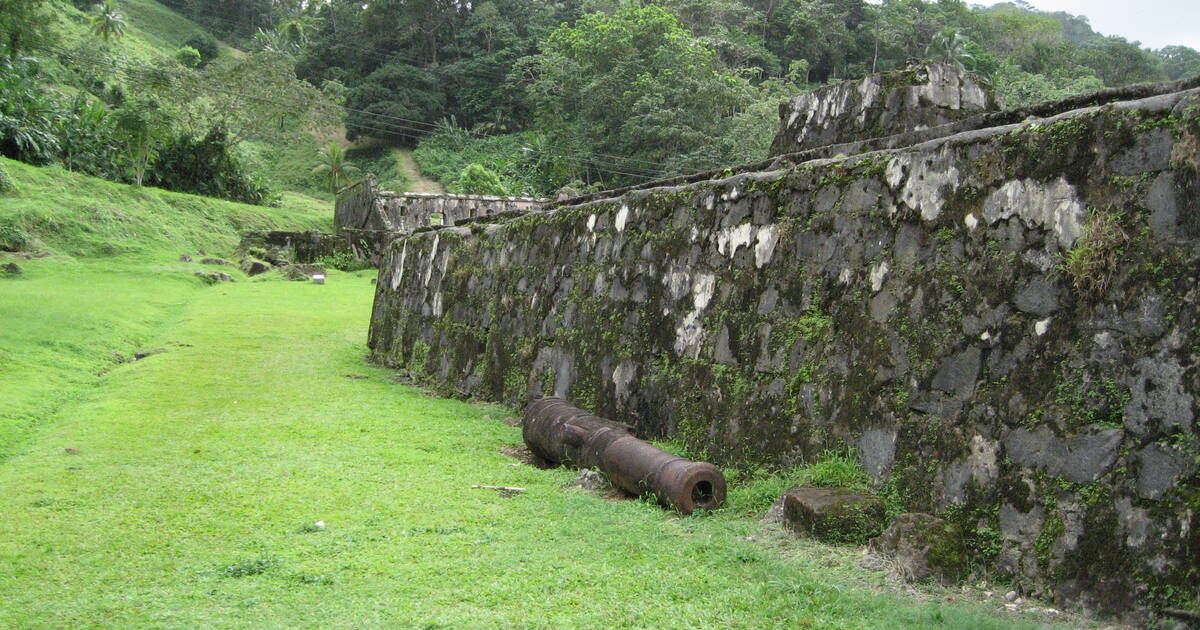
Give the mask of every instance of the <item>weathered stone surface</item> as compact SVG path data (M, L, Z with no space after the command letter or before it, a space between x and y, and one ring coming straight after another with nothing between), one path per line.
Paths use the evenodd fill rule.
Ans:
M969 559L960 528L932 515L919 513L904 513L896 516L890 525L880 536L869 542L870 551L892 558L905 578L911 581L935 580L945 585L950 585L960 580L968 571Z
M227 260L219 258L204 258L200 261L201 264L218 266L237 266L231 262Z
M295 264L282 267L281 271L286 278L293 281L306 281L311 280L317 275L324 277L326 273L326 269L325 265L315 264Z
M601 472L590 469L583 469L576 478L567 485L570 487L575 487L594 492L603 492L612 490L612 485L606 477Z
M15 276L23 274L24 272L22 267L16 263L10 263L12 262L0 266L0 275Z
M1019 310L1042 317L1048 316L1059 308L1059 289L1056 281L1052 278L1038 276L1031 279L1019 290L1014 299L1014 303Z
M891 469L894 459L898 435L894 428L867 428L857 443L860 459L867 473L876 481L882 480Z
M1194 467L1195 460L1176 449L1161 445L1151 445L1138 453L1137 457L1138 465L1137 492L1143 499L1159 499L1167 491L1173 487L1183 475Z
M933 377L932 386L936 389L965 398L969 398L974 390L979 373L981 362L981 348L973 346L945 360Z
M839 488L796 487L784 494L784 521L789 528L801 535L808 535L826 542L845 544L863 544L880 533L883 527L884 515L883 503L878 497L855 490Z
M828 145L885 136L949 123L980 112L998 110L1000 105L990 88L971 75L944 64L931 63L913 66L896 72L869 76L860 81L837 84L798 96L780 107L781 130L772 144L772 155L791 153Z
M1003 441L1007 454L1014 462L1031 469L1039 469L1076 483L1086 484L1094 481L1112 466L1116 459L1123 435L1122 429L1111 429L1060 439L1049 429L1043 428L1033 432L1022 428L1011 431Z
M264 261L252 258L248 258L242 261L241 268L246 275L252 277L263 274L273 269L272 265Z
M1176 363L1150 358L1143 358L1136 363L1137 372L1128 379L1132 399L1125 408L1126 425L1132 431L1140 435L1151 435L1157 432L1174 429L1191 430L1194 417L1194 397L1184 389L1184 367Z
M420 228L457 225L472 220L513 212L538 211L547 200L538 198L416 193L401 193L379 190L374 179L369 178L339 193L335 214L335 228L340 233L343 229L411 233Z
M215 284L225 282L232 282L235 280L228 274L223 272L207 271L196 271L195 275L208 284Z
M375 247L359 245L355 239L342 235L335 235L312 231L303 232L265 231L244 233L238 251L243 258L258 259L275 266L284 266L290 264L314 264L322 257L345 255L362 260L367 259Z

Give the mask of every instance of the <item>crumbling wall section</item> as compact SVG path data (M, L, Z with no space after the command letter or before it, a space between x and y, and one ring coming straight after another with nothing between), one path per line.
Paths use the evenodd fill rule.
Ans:
M426 227L448 226L508 213L538 210L546 200L536 198L422 193L401 193L379 190L375 181L369 178L343 190L339 195L335 213L335 228L339 233L346 230L409 233Z
M1110 612L1195 604L1200 576L1200 438L1196 421L1200 399L1200 93L1195 90L1069 112L1052 118L963 133L912 146L675 186L641 189L493 224L437 229L394 240L381 267L369 341L373 356L445 391L520 405L542 394L558 395L655 436L675 438L717 460L795 465L829 448L854 448L891 506L943 515L965 527L978 561L1005 572L1026 591Z
M858 81L845 82L800 95L780 106L780 130L772 144L771 155L779 155L800 152L830 145L883 137L945 125L985 112L1000 110L1000 103L989 86L973 75L944 64L922 63L894 72L870 75Z

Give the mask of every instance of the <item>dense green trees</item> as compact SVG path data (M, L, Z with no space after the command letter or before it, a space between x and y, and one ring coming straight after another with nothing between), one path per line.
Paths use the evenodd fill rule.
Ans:
M621 8L612 15L598 13L586 15L574 24L554 31L543 44L543 52L530 61L535 78L528 86L539 126L557 145L614 156L607 164L615 170L636 173L689 151L720 134L722 123L750 102L753 92L747 82L719 64L716 54L687 32L675 17L659 6Z
M10 58L32 49L43 42L48 35L47 0L0 0L0 58Z
M259 147L282 144L317 146L313 133L344 122L349 140L368 137L418 148L416 158L451 188L472 162L495 174L503 188L515 194L551 194L560 187L609 186L762 158L776 126L778 102L815 85L895 68L914 58L935 59L967 68L991 80L1010 105L1025 105L1097 88L1200 74L1200 52L1179 45L1149 52L1135 42L1096 33L1084 17L1035 11L1023 2L1003 2L983 9L960 0L611 0L486 0L471 3L443 0L162 0L248 53L222 56L213 37L192 38L160 63L137 68L132 79L113 69L119 37L121 0L109 0L97 14L96 37L70 54L100 59L60 58L73 100L24 84L12 60L0 79L16 93L0 102L0 152L32 161L100 171L117 179L180 182L194 180L150 177L169 146L226 142L232 164L246 139ZM45 49L47 12L62 0L0 0L0 59ZM129 94L157 99L168 122L153 146L159 154L140 172L128 141L118 138ZM70 0L90 10L92 0Z

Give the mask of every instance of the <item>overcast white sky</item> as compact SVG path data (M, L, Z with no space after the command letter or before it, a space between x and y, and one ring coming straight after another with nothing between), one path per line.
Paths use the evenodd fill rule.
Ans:
M1028 0L1032 6L1044 11L1063 11L1088 17L1093 29L1105 35L1118 35L1130 40L1140 41L1143 46L1158 49L1168 45L1185 45L1200 50L1200 0ZM995 2L974 0L973 2L990 6Z

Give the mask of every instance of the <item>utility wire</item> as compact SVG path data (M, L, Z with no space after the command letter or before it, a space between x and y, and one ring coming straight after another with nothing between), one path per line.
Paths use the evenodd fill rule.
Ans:
M633 170L643 170L649 173L654 173L653 177L662 177L664 173L660 162L645 160L612 154L578 150L572 150L576 155L586 155L616 160L615 165ZM372 56L384 61L392 61L399 59L409 62L415 67L421 67L431 63L427 60L420 60L397 53L387 53L371 52L380 48L381 44L374 47L362 49L355 48L356 53ZM427 128L432 132L441 128L438 124L350 108L344 108L348 111L390 119L409 124ZM479 71L476 75L504 81L509 78L509 74L491 73ZM463 128L465 133L477 138L489 138L500 134L484 134ZM211 16L215 20L233 26L238 26L236 22L208 13L201 13L201 15ZM572 152L570 148L547 144L548 147ZM337 48L346 49L351 47L345 44L334 44ZM638 164L647 165L639 168ZM610 166L615 164L610 162Z
M590 167L594 172L630 177L644 181L651 181L661 177L661 173L631 172L619 169L628 167L599 160L573 156L565 153L558 153L541 149L527 148L529 152L545 156L560 158ZM358 125L369 130L419 140L428 134L431 130L377 119L407 120L402 118L340 106L336 106L346 111L351 111L375 118L370 125ZM69 59L101 65L106 65L113 71L129 82L142 87L158 87L158 84L144 77L133 74L127 66L123 66L113 61L79 56L71 52L51 46L47 48ZM257 102L288 106L292 104L281 100L255 96L226 89L210 84L205 89ZM315 100L307 99L306 102L311 105L319 104Z

